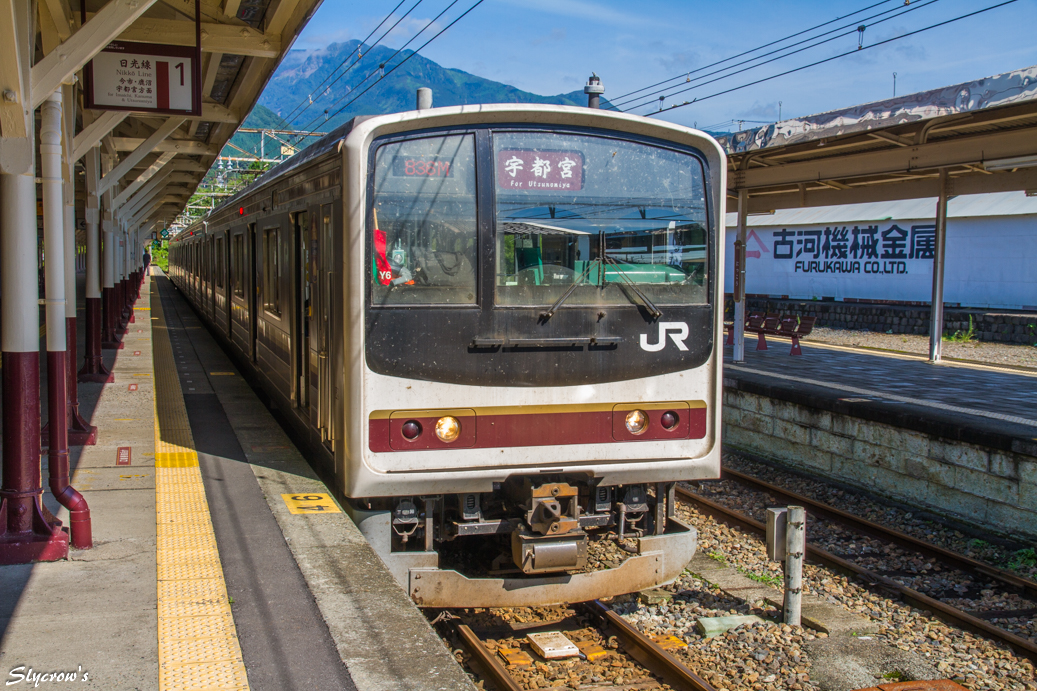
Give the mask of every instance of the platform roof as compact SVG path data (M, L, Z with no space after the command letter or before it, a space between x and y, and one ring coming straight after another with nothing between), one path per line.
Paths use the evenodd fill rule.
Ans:
M837 205L939 196L939 170L947 169L949 196L1020 190L1037 190L1037 66L941 88L781 122L721 137L719 141L729 156L729 195L735 200L741 188L748 192L748 213L764 213L781 209Z
M894 219L932 219L935 211L935 200L930 198L913 199L872 202L834 206L781 209L771 212L748 215L748 226L755 227L784 226L870 222ZM1012 216L1037 216L1037 196L1029 196L1023 192L1016 191L954 197L948 203L948 218L978 218ZM737 225L737 212L728 211L725 224L730 228Z
M103 151L121 161L132 157L136 162L119 177L123 190L161 170L169 173L155 197L157 205L147 220L166 223L180 213L221 150L253 107L272 73L322 0L201 0L202 116L185 118L163 139L152 145L153 136L180 118L132 113L126 117L112 111L82 110L77 133L87 132L92 125L110 132L100 140ZM136 9L138 1L148 8L113 39L193 47L195 43L195 0L137 0L128 6ZM73 51L77 35L88 33L92 25L112 20L104 15L117 0L86 0L86 23L81 22L80 3L67 0L46 0L39 3L40 13L37 64L41 64L52 51ZM141 157L130 154L143 145L150 150Z

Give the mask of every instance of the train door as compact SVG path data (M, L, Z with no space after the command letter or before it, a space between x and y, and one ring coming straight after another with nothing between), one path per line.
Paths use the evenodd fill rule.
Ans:
M333 450L333 436L332 391L333 381L331 353L331 342L333 331L333 288L334 280L333 267L334 248L333 241L333 204L325 204L320 207L318 292L317 348L318 362L318 428L321 440L329 449Z
M260 267L258 263L257 248L257 237L256 224L252 223L248 225L248 268L247 273L250 278L248 307L249 311L249 351L251 360L254 364L257 360L258 297L260 289L259 276Z
M309 269L309 214L306 210L293 214L292 249L292 290L293 302L292 313L293 317L292 330L292 354L293 398L298 408L305 409L309 406L308 361L310 322L312 312Z

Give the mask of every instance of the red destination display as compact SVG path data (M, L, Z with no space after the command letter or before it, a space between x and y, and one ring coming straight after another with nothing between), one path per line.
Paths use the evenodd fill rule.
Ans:
M393 159L392 171L394 176L401 177L437 177L441 178L452 177L452 161L447 159L431 158L416 158L398 157Z
M545 190L555 190L576 191L582 189L584 173L584 158L582 153L573 151L551 151L517 150L508 149L497 152L496 167L497 186L502 189Z

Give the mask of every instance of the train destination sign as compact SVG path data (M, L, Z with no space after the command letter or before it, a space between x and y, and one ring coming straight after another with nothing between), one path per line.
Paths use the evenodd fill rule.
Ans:
M166 114L201 115L201 87L197 75L199 63L197 48L119 41L108 44L86 67L86 108L105 110L123 110Z
M547 190L552 189L574 191L582 189L584 174L584 158L582 153L575 151L541 151L508 149L497 152L497 183L500 188L507 189Z

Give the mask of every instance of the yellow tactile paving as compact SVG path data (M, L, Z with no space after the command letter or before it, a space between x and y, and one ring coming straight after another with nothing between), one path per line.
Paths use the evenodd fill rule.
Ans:
M160 690L197 691L204 689L236 690L249 688L232 614L190 427L161 306L155 291L152 308L155 396L155 427L157 562L157 599Z

